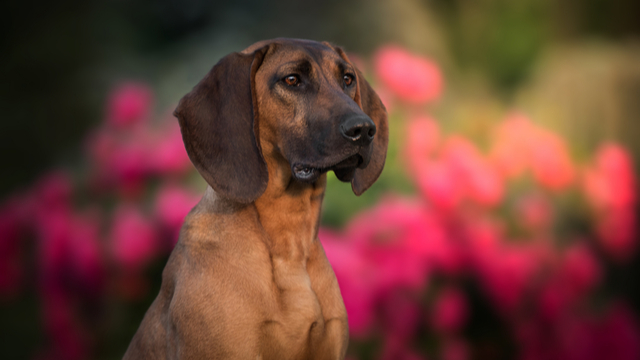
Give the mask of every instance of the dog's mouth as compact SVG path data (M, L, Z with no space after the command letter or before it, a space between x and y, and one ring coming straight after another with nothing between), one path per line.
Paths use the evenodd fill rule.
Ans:
M324 167L316 167L309 165L300 163L292 165L292 173L296 179L305 182L313 182L323 173L333 170L337 177L342 181L349 181L353 178L356 169L364 165L364 159L362 155L358 154L355 154L335 164Z

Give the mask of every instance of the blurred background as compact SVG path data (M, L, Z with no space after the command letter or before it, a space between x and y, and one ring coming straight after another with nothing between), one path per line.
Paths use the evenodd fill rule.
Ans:
M342 46L377 91L389 111L391 138L386 168L378 182L359 199L330 173L320 236L338 278L349 315L351 338L348 359L639 359L640 352L637 172L640 164L640 2L629 0L525 0L263 1L167 0L16 3L6 4L7 18L2 23L5 59L0 72L2 175L0 179L0 331L3 359L120 359L160 286L161 272L186 212L200 199L206 185L188 161L173 112L178 100L192 88L221 57L265 38L287 37L327 40Z

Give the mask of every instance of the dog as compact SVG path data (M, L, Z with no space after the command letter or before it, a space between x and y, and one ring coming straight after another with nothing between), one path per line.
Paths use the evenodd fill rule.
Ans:
M344 359L348 344L347 315L336 278L318 239L321 206L326 185L326 171L333 171L342 182L350 182L354 193L359 196L377 180L384 166L388 140L387 112L380 99L341 48L326 42L280 38L256 43L242 51L226 55L179 103L173 115L178 118L184 143L189 157L208 186L202 199L186 217L178 241L163 272L161 290L145 315L125 354L123 359Z

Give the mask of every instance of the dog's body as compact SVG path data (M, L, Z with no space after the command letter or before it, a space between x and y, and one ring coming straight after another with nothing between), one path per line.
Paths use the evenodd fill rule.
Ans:
M347 316L336 279L317 236L327 171L332 169L342 181L351 181L355 193L359 195L377 179L384 164L387 142L386 112L377 96L339 48L310 41L277 39L254 44L244 51L227 56L182 100L176 111L189 157L210 186L201 201L187 216L177 244L164 271L160 293L145 316L124 357L132 359L344 359L348 342Z

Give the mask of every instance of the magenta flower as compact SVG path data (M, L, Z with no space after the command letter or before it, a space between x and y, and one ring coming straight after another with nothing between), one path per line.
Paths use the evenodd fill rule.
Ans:
M445 143L443 151L443 159L449 163L453 169L454 175L451 180L458 182L468 198L478 204L488 206L496 206L502 199L504 186L501 178L488 161L487 162L474 145L468 140L459 136L451 136Z
M466 299L462 291L454 287L449 287L440 291L433 305L430 313L431 325L435 331L447 334L458 332L466 323L468 315L468 309Z
M200 200L199 196L175 184L164 185L158 192L155 207L155 213L159 223L168 230L171 235L171 245L174 245L178 238L179 232L185 217L188 213Z
M116 209L114 215L112 228L110 234L111 251L115 261L126 271L136 272L140 270L152 259L158 254L159 246L155 229L149 219L142 214L138 208L131 204L123 204Z
M118 127L128 126L146 120L150 113L153 100L153 92L147 85L140 83L128 82L120 85L113 90L110 94L107 103L107 122L111 125Z
M515 178L521 176L530 165L529 156L529 148L528 146L530 133L533 131L533 127L529 119L523 115L518 113L514 113L507 116L505 120L496 127L494 138L490 152L490 156L491 161L505 178Z
M575 174L575 170L564 141L557 135L545 130L538 128L531 136L529 146L532 172L535 179L542 185L553 190L561 190L566 188L574 182Z
M596 155L595 164L587 169L585 173L584 188L587 198L596 209L607 210L611 208L623 208L635 204L636 196L636 184L633 167L633 162L628 152L620 146L615 144L605 144L598 149Z
M439 144L440 136L440 130L436 121L428 117L423 116L412 119L407 125L405 138L406 140L406 156L410 170L414 171L420 167L433 156Z
M601 147L596 154L596 161L594 165L586 169L584 176L584 190L588 200L596 213L596 228L603 247L613 258L619 261L625 261L629 259L636 246L635 238L637 229L635 209L636 199L636 183L631 159L627 152L618 145L608 144Z
M350 335L356 338L362 338L369 334L374 320L375 286L371 271L373 265L364 258L353 242L349 242L330 231L325 229L320 229L319 238L322 243L327 257L331 264L339 284L348 316Z
M374 64L377 75L387 87L393 91L401 99L411 103L420 104L435 100L439 97L442 91L443 81L439 67L432 61L412 54L401 48L393 45L381 47L374 56Z
M164 124L152 142L151 148L148 155L151 169L159 174L180 174L193 168L184 146L178 122L173 119L171 121Z

